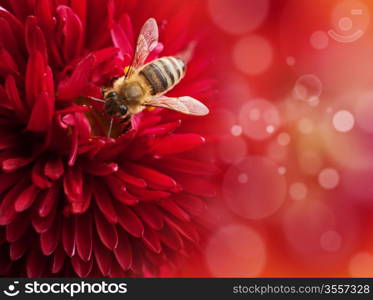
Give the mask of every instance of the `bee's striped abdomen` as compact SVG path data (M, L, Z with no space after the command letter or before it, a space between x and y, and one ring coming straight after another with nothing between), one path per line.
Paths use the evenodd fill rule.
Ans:
M146 65L139 71L139 75L143 76L151 88L151 94L155 95L166 92L179 82L185 73L185 64L182 60L175 57L170 56L157 59Z

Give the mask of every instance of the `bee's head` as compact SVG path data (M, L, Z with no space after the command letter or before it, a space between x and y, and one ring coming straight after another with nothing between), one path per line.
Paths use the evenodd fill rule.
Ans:
M122 116L126 115L128 111L128 108L121 100L118 93L114 91L109 91L105 96L106 101L105 104L105 112L111 116L121 117Z

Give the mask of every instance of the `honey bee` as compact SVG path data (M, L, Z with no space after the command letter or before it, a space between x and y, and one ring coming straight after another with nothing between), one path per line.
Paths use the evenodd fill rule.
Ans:
M181 58L173 56L162 57L145 64L145 61L149 54L158 45L158 28L155 19L149 18L143 25L137 40L135 53L130 66L124 76L119 78L114 81L112 87L103 90L103 100L91 97L91 99L104 102L104 110L108 115L112 117L108 135L110 137L112 128L113 118L120 118L125 128L129 128L132 115L139 113L148 107L160 107L170 109L182 113L190 115L202 116L209 113L208 108L198 100L188 96L184 96L175 98L163 95L173 88L184 77L186 70L186 62Z

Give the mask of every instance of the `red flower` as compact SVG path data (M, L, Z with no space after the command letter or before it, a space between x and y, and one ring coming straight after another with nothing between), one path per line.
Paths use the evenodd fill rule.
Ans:
M160 43L150 57L176 54L187 46L190 41L200 38L199 28L191 26L193 6L188 3L180 8L180 1L159 1L58 0L12 1L0 1L0 165L0 273L6 276L159 276L172 270L179 257L185 256L199 243L200 229L197 218L205 206L204 198L214 195L214 189L208 178L216 171L213 167L188 157L188 152L203 143L204 139L197 134L182 132L180 117L187 123L194 119L164 110L146 111L134 117L132 130L121 135L116 125L116 138L106 138L108 122L100 104L90 103L87 96L100 96L100 87L121 74L133 55L135 39L140 27L149 16L156 18L160 28ZM196 48L196 54L190 63L186 78L171 92L176 95L190 95L205 101L211 91L211 82L206 71L208 49L201 46Z

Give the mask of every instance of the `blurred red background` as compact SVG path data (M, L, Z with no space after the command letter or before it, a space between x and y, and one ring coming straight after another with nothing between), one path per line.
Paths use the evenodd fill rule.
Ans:
M214 217L213 231L201 251L181 272L181 276L238 276L273 277L296 276L373 276L373 237L372 233L373 193L373 58L373 5L372 1L338 0L286 0L282 1L258 0L211 0L197 2L203 26L213 26L210 38L218 41L216 54L212 53L212 58L218 70L216 74L219 84L210 116L205 118L203 130L210 141L205 157L221 168L219 196L210 205L210 215Z

